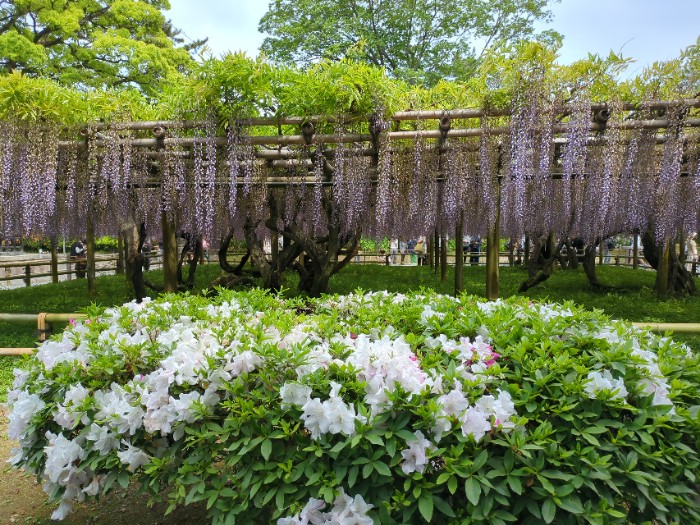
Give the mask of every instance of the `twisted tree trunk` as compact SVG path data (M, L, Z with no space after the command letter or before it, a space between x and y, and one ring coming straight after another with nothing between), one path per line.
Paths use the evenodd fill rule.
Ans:
M540 283L545 281L551 276L554 271L554 264L562 249L565 243L561 241L557 243L554 234L552 233L546 237L542 236L537 239L528 262L528 268L529 278L519 287L519 292L524 292Z
M654 225L650 224L642 236L643 252L644 257L650 265L657 273L655 288L658 296L663 299L670 297L682 297L691 295L696 292L696 284L692 275L681 262L673 244L670 240L662 243L658 243L655 236Z

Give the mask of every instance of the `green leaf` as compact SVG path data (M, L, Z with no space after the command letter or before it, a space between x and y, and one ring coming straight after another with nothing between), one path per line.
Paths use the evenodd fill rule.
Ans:
M434 504L431 492L423 492L421 496L418 501L418 505L420 513L426 522L431 522L433 514L434 508Z
M447 484L449 492L453 495L454 495L457 490L458 486L458 480L456 476L451 476L453 477L450 477Z
M354 486L357 479L357 477L359 473L359 468L357 465L353 465L349 470L348 479L348 484L349 488Z
M270 455L272 450L272 442L270 439L266 439L262 442L261 447L261 454L262 456L266 461L269 460Z
M435 507L443 514L447 516L452 518L456 517L456 516L452 508L447 501L437 496L433 496L433 502Z
M465 491L468 499L473 505L478 506L481 493L481 485L478 480L474 477L469 477L465 482Z
M576 515L583 514L584 510L580 500L578 496L574 495L562 499L556 504L561 508L566 511Z
M124 471L123 471L119 473L117 480L119 484L122 488L127 488L129 484L130 477L128 472Z
M379 446L384 446L384 442L382 438L378 434L374 433L369 433L365 435L365 438L373 444Z
M549 524L554 520L556 512L556 506L552 499L548 499L543 502L541 509L542 513L542 518L545 523Z
M512 491L520 496L522 493L522 483L519 477L511 475L507 477L507 482Z
M382 475L389 477L393 476L392 475L390 468L384 463L380 461L377 461L372 463L372 465L377 472Z
M488 459L488 453L486 450L482 450L477 456L474 460L474 469L475 471L481 469L485 464Z

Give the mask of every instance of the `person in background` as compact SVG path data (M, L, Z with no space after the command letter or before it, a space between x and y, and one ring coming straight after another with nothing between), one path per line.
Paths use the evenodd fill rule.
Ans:
M395 265L397 261L397 256L399 247L399 243L398 239L394 238L393 237L390 241L390 260L392 265Z
M612 251L615 247L615 243L613 238L609 238L604 241L604 252L603 250L604 258L604 264L610 264L611 261Z
M74 267L76 275L76 278L84 278L86 273L87 265L87 255L85 243L81 240L77 240L71 245L70 256L70 260L75 262Z
M697 268L698 256L697 237L697 233L693 233L687 237L686 242L687 253L686 262L688 266L688 270L692 272Z
M403 265L404 263L405 258L407 250L407 245L406 241L400 240L399 243L400 260L400 264Z
M150 257L152 251L152 247L149 241L145 240L141 251L143 255L143 263L142 267L144 271L148 271L150 267L151 262Z
M202 261L200 261L202 264L205 258L208 264L210 261L209 249L209 245L206 239L202 239Z
M481 244L481 240L479 236L474 236L476 237L472 237L469 245L470 259L470 265L474 266L479 264L479 255Z
M411 264L416 263L416 256L415 247L417 243L417 239L411 239L407 241L407 251L409 255L410 261Z
M421 236L418 239L414 248L414 252L417 257L417 265L420 266L425 265L425 237Z

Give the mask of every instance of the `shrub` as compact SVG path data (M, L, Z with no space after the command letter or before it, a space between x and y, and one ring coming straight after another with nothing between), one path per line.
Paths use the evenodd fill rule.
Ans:
M118 240L116 237L108 236L103 236L95 238L95 250L99 252L107 252L111 253L114 252L118 252Z
M89 312L89 317L42 346L26 371L19 371L10 398L10 435L22 445L11 462L41 477L51 498L61 502L54 517L65 517L72 501L108 492L116 483L125 486L134 478L156 498L167 497L172 507L203 501L215 523L492 523L698 523L695 483L700 472L698 457L700 365L687 347L573 306L532 303L523 298L485 303L466 295L458 299L432 294L357 293L311 300L282 298L257 291L238 293L223 291L215 298L168 296L151 302Z

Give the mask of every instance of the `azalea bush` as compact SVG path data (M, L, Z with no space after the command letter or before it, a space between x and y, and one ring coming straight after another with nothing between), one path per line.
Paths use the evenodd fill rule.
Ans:
M88 317L42 345L25 370L16 372L14 390L9 393L10 435L20 446L10 461L41 478L50 498L60 503L53 518L66 517L73 503L136 482L157 499L168 499L171 508L197 503L206 507L214 523L342 524L441 523L698 523L697 502L700 368L697 357L685 346L574 306L532 303L525 299L488 302L469 296L455 298L433 294L358 293L314 299L288 299L258 291L239 293L221 290L217 297L167 296L155 301L88 311Z

